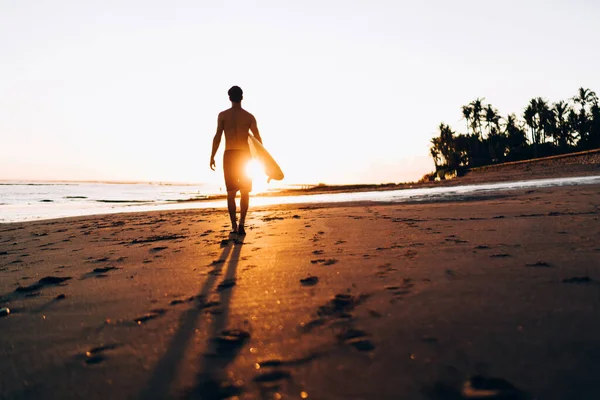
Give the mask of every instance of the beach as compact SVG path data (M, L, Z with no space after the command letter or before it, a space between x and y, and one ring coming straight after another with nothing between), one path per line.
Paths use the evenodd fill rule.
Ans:
M0 225L0 363L0 392L2 399L110 399L181 398L204 399L236 398L383 399L597 399L600 395L596 372L600 366L600 261L600 184L483 193L456 201L391 204L366 202L251 207L245 236L230 235L227 213L222 209L196 209L90 216Z

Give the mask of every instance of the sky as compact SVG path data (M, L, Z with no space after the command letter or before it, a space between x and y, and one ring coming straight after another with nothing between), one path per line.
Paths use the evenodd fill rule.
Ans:
M221 161L223 144L217 156L217 173L208 168L218 113L230 106L226 91L234 84L244 89L243 107L255 115L265 145L286 173L285 183L381 183L414 181L435 168L429 154L430 141L442 121L464 132L461 106L481 96L504 115L514 112L520 115L530 98L541 96L552 102L573 97L580 86L600 92L600 29L600 3L592 0L555 1L399 0L210 1L200 0L159 1L149 0L0 0L0 179L152 181L222 183Z

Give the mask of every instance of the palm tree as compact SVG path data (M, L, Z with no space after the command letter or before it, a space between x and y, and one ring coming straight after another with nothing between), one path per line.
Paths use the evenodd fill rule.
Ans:
M487 146L490 162L496 162L501 161L506 152L505 139L501 134L500 127L500 117L496 109L494 109L489 103L483 111L485 123L486 123L487 136L485 140L487 142Z
M547 137L551 136L552 129L554 121L554 117L549 106L547 101L539 96L536 100L537 106L538 132L538 143L540 143L543 137L545 143Z
M591 118L590 123L590 144L592 148L596 148L600 147L600 107L597 100L592 104L590 110L590 114Z
M561 100L553 105L552 111L554 115L555 124L552 136L555 144L562 153L567 150L571 141L569 123L567 118L570 111L571 111L569 106L566 102Z
M432 146L430 148L430 153L433 159L436 170L437 171L442 164L441 158L440 143L440 139L439 137L435 137L431 139L431 141Z
M590 143L590 128L591 122L590 107L587 105L593 105L598 103L598 98L595 92L591 91L592 90L580 87L577 94L572 99L575 105L579 105L580 109L578 114L577 129L579 136L578 145L583 148L589 148L594 145Z
M451 170L457 170L460 163L460 156L456 149L455 142L455 133L448 125L441 123L439 127L440 135L438 138L434 138L432 142L436 148L432 152L432 157L434 152L434 151L439 154L439 159L444 162L440 165L443 167L445 166Z
M510 160L515 160L519 158L519 153L523 156L527 146L527 137L525 132L520 125L518 120L515 114L511 114L506 117L504 128L504 135L506 136L508 156Z
M585 89L581 86L578 90L578 94L572 98L575 104L579 104L582 110L586 110L586 105L591 104L598 103L598 98L595 92L594 92L589 89Z
M482 136L481 127L481 122L483 106L483 99L478 98L470 103L472 110L472 117L471 126L474 134L478 135L480 137Z
M537 136L538 122L536 117L538 108L536 99L531 99L529 103L524 112L523 119L524 117L525 123L529 126L531 133L531 143L535 145L537 142L538 134Z
M462 106L462 111L464 119L465 118L467 126L466 134L468 135L469 133L470 121L473 111L473 109L471 105L464 105L466 106Z
M574 147L580 139L579 134L580 131L579 126L579 115L576 111L571 108L567 115L567 121L569 133L568 140L570 140L569 145Z
M488 136L496 134L499 132L499 124L500 118L497 110L493 108L489 103L484 110L484 119L485 119Z

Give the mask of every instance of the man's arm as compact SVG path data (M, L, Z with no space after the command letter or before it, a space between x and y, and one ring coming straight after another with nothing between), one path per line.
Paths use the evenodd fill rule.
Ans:
M250 129L255 138L262 144L262 139L260 135L259 131L257 127L257 123L255 118L256 117L252 116L252 120L251 124Z
M219 114L218 119L218 121L216 133L213 139L212 151L210 161L210 167L214 172L216 164L214 158L219 147L224 129L224 126L221 114Z

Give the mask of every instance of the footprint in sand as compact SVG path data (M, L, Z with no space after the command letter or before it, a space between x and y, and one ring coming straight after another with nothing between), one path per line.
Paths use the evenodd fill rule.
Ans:
M167 312L167 311L168 310L160 308L162 309L156 309L150 310L150 312L143 316L133 319L133 322L137 324L137 325L141 325L149 321L157 318L163 315Z
M36 283L25 287L20 286L15 289L15 292L20 293L25 293L36 292L41 289L48 286L53 286L62 285L68 280L73 279L70 277L64 277L48 276L41 279Z
M217 286L217 291L223 291L227 289L229 289L236 285L236 279L232 279L226 279Z
M388 286L384 288L389 291L398 298L400 298L404 295L411 293L414 286L414 282L413 284L411 278L404 278L403 281L403 285Z
M458 238L448 237L444 239L446 240L445 241L457 243L457 244L464 243L468 243L468 241L459 239ZM453 236L455 235L450 235Z
M396 268L392 267L390 263L388 263L381 265L377 266L378 271L374 274L380 278L384 278L388 276L391 272L399 270Z
M250 333L246 331L237 329L222 331L220 335L215 337L211 340L215 347L215 354L210 355L220 357L229 356L241 349L251 337Z
M310 276L306 278L300 279L300 283L304 286L313 286L317 284L319 280L320 279L316 276Z
M172 234L174 235L159 235L147 237L148 238L136 239L132 240L129 244L133 244L150 243L160 241L174 240L179 239L183 239L187 237L188 236Z
M349 329L337 335L338 341L343 344L349 345L360 351L371 351L375 349L375 346L372 342L368 337L368 334L363 331L354 329Z
M319 357L325 354L321 352L314 352L304 357L293 359L284 360L276 359L272 359L258 362L254 365L256 369L269 368L275 368L285 366L296 366L300 365L305 364L314 360Z
M208 302L199 304L197 308L205 310L208 313L214 315L222 314L222 309L218 307L220 306L220 302L216 301L210 301Z
M314 259L310 261L313 264L322 263L322 264L327 266L332 265L338 262L338 260L336 259Z
M149 250L150 253L154 253L162 251L168 248L167 246L156 246L158 247L154 247Z
M260 390L268 392L278 390L281 386L283 384L291 380L292 376L290 372L286 370L279 369L273 371L262 373L253 378L253 382L259 386Z
M412 260L416 257L418 253L416 250L409 249L402 255L405 257L411 260Z
M103 274L110 271L120 269L120 268L112 266L108 266L110 267L95 268L92 272L92 273L99 274Z
M550 267L550 264L544 261L538 261L534 263L529 263L525 265L528 267Z
M93 348L89 350L82 354L77 355L76 358L81 359L88 365L93 365L98 364L106 360L107 358L105 354L107 351L114 350L124 345L120 344L109 344L111 345L106 345Z
M328 321L324 318L317 318L306 322L304 322L300 323L299 328L300 332L304 333L308 333L315 328L325 325Z
M339 316L347 313L352 310L358 305L365 301L369 296L365 294L355 296L347 293L341 293L343 294L338 294L331 300L326 304L318 308L317 313L318 317L326 317Z

